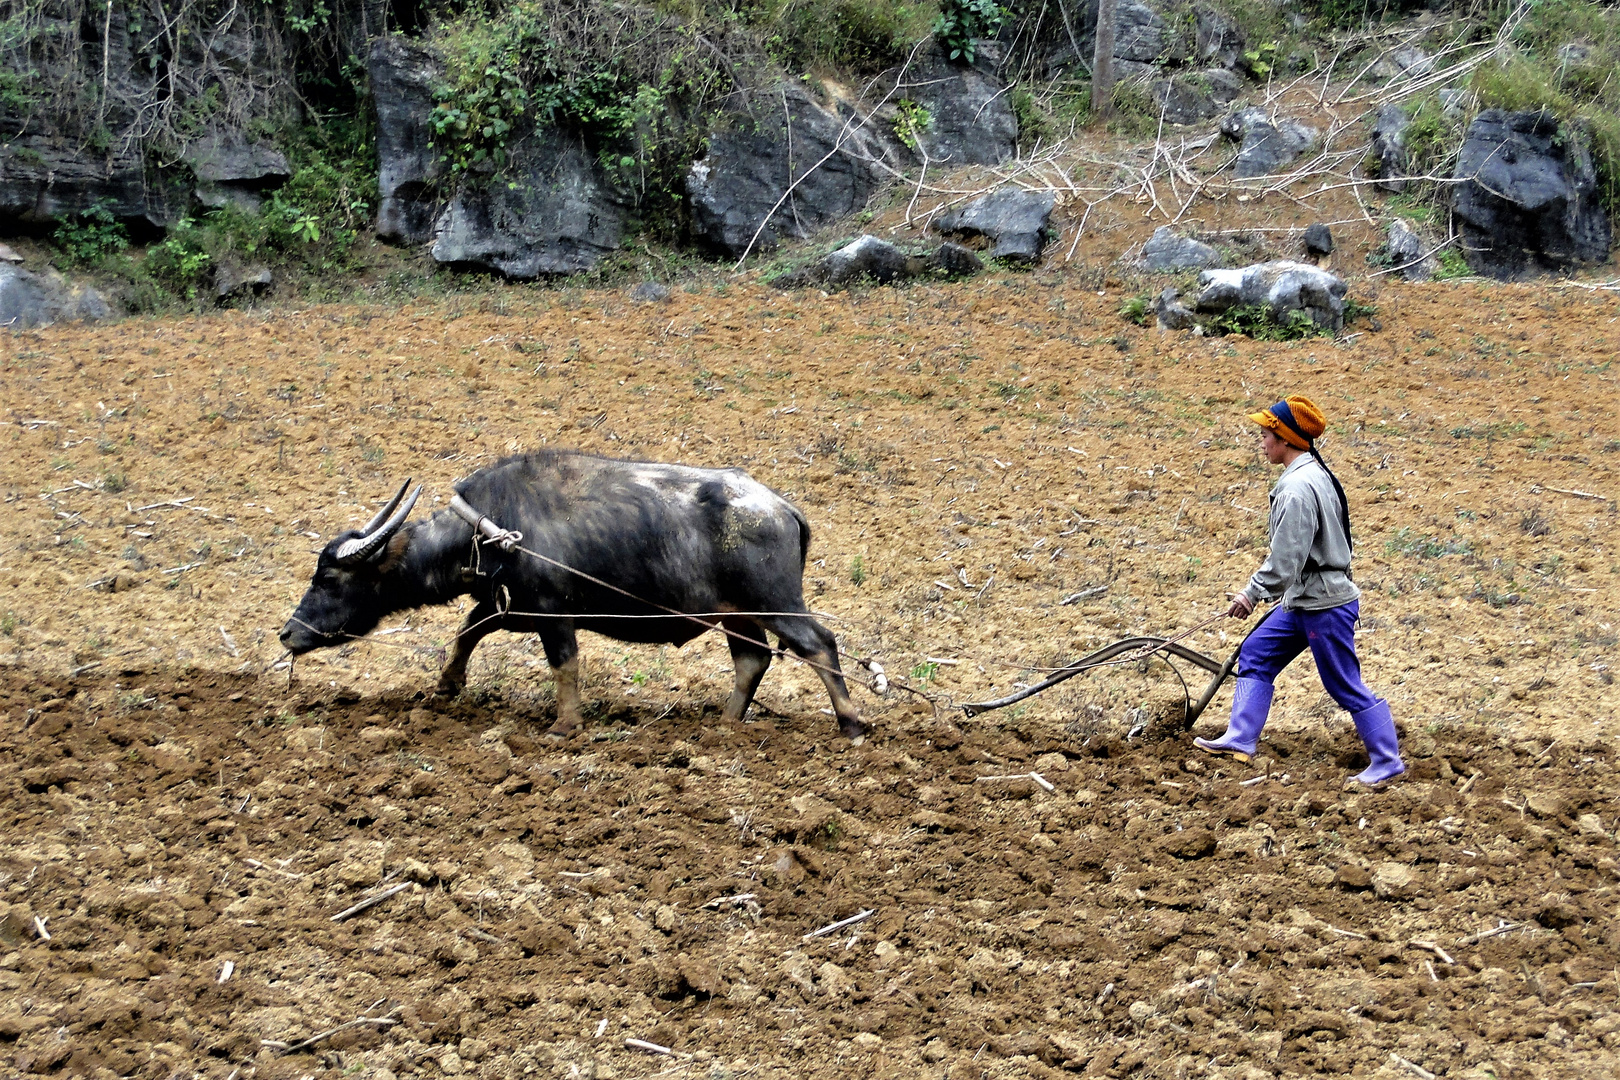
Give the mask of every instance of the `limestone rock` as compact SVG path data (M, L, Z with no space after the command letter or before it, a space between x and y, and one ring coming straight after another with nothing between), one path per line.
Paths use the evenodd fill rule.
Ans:
M1196 56L1200 62L1216 64L1223 68L1231 69L1236 66L1246 44L1246 38L1242 30L1229 16L1214 8L1201 6L1195 10L1195 42Z
M1588 129L1580 122L1563 122L1545 111L1508 112L1489 108L1480 112L1470 125L1457 164L1455 176L1465 182L1455 186L1454 211L1460 223L1464 254L1474 271L1502 280L1512 280L1540 272L1559 272L1608 259L1612 237L1610 222L1599 202Z
M110 317L112 313L106 302L96 290L88 286L76 287L56 273L36 274L9 263L0 263L0 327L23 328L44 325L61 321L99 321Z
M291 177L291 168L285 156L276 148L265 143L250 142L242 132L226 130L199 139L186 148L184 158L191 167L197 182L195 193L200 203L211 208L233 206L251 213L257 213L262 203L262 193L281 186Z
M1317 133L1315 129L1296 120L1281 117L1274 125L1268 112L1262 109L1249 107L1230 114L1221 125L1221 134L1241 144L1233 173L1239 179L1278 174L1315 143Z
M1155 81L1150 85L1149 92L1167 124L1186 125L1206 121L1216 116L1242 93L1243 83L1239 76L1224 68L1212 68L1207 70L1175 75Z
M1438 263L1434 256L1426 254L1432 245L1404 219L1396 218L1389 225L1385 249L1392 265L1403 278L1409 281L1425 281L1430 279L1438 269Z
M984 236L992 241L989 257L1021 263L1031 263L1037 260L1045 240L1056 197L1053 191L1028 191L1009 185L935 218L932 227L943 233L969 237Z
M642 303L661 303L667 301L671 296L671 291L668 286L655 282L647 281L636 284L629 292L630 299Z
M977 49L975 63L967 66L951 63L935 41L928 42L909 65L883 73L870 93L877 99L888 95L891 103L908 100L927 114L927 122L918 131L905 127L905 114L891 104L890 125L913 139L932 165L954 166L1003 163L1017 154L1018 122L1006 84L994 75L992 54L989 50Z
M1382 190L1398 193L1404 191L1407 185L1406 176L1409 168L1405 134L1411 119L1398 104L1388 104L1380 108L1372 133L1371 148L1376 157L1379 180L1375 186Z
M578 138L544 128L510 148L509 180L486 182L464 180L436 222L432 254L437 262L493 269L510 278L527 279L589 270L620 245L625 207L603 176L599 164Z
M866 278L881 283L889 283L908 275L908 261L906 255L892 244L867 234L828 255L825 260L827 281L833 285L846 284Z
M1186 236L1177 235L1171 226L1159 226L1143 247L1142 264L1144 269L1157 272L1171 272L1189 269L1202 269L1220 265L1223 260L1218 249Z
M1199 276L1200 291L1194 308L1201 312L1222 312L1238 306L1263 305L1279 320L1286 319L1292 311L1303 311L1320 327L1334 331L1342 329L1344 302L1347 286L1339 276L1315 266L1287 260L1279 260L1235 269L1206 270Z
M446 170L431 143L432 86L442 73L442 62L428 49L399 35L385 35L374 41L368 60L372 94L377 116L377 135L379 199L376 227L378 238L400 244L418 243L431 239L440 204L434 193Z
M773 251L782 236L806 238L815 230L861 209L882 184L876 160L899 166L898 149L876 131L847 125L841 114L818 103L801 85L789 84L761 93L751 112L746 99L710 132L707 155L693 164L686 180L694 238L706 247L730 258L740 257L759 233L752 252ZM781 198L793 180L801 180L786 200Z
M1192 328L1197 321L1193 312L1179 301L1179 291L1172 287L1167 287L1154 301L1154 310L1159 327L1168 330L1183 330Z
M972 250L961 245L947 241L941 244L928 260L928 268L941 276L953 278L970 276L983 270L983 263Z

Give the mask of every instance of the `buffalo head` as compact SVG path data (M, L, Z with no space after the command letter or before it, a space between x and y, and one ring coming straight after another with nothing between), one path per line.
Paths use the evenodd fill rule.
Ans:
M280 632L280 641L296 655L366 634L393 608L384 594L384 577L379 567L389 540L401 528L421 494L421 485L406 498L407 480L388 504L361 530L349 530L330 542L320 554L312 580L296 611Z

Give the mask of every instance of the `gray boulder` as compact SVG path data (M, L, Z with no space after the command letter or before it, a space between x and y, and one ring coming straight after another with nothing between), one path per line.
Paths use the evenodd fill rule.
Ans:
M237 298L262 295L273 283L272 271L265 265L255 265L246 267L227 261L216 265L214 273L214 284L216 299L222 302Z
M625 206L604 179L594 156L576 139L552 130L539 132L511 147L507 175L485 182L464 180L435 224L432 254L437 262L494 270L508 277L524 279L589 270L620 245Z
M1230 17L1218 10L1208 7L1198 7L1195 12L1195 48L1198 61L1208 64L1215 64L1228 69L1236 67L1246 45L1246 39L1242 30Z
M1329 255L1334 249L1334 243L1330 228L1326 223L1317 222L1307 227L1303 235L1303 241L1307 254L1318 257Z
M1171 272L1192 269L1202 269L1220 265L1223 259L1217 249L1194 239L1176 234L1170 226L1159 226L1143 247L1142 264L1144 269L1156 272Z
M112 313L105 301L95 289L85 286L76 288L56 274L39 275L8 263L0 263L0 328L20 329L64 321L98 321L110 317Z
M1128 0L1117 5L1115 57L1121 60L1149 63L1160 61L1181 62L1186 61L1192 52L1186 35L1166 22L1154 9L1144 4Z
M988 256L1026 265L1037 260L1044 245L1056 196L1053 191L1030 191L1006 185L963 206L937 216L931 226L942 233L966 238L987 237L992 243Z
M1557 272L1608 260L1612 238L1609 220L1598 200L1597 178L1591 155L1589 131L1579 122L1562 123L1546 111L1507 112L1492 108L1479 113L1469 127L1454 175L1465 182L1454 186L1454 212L1459 222L1465 258L1476 272L1507 281L1539 272Z
M1388 230L1385 249L1393 269L1407 281L1428 281L1439 268L1435 257L1427 253L1432 245L1404 219L1396 218L1391 223Z
M817 229L862 208L881 185L882 176L872 160L886 161L893 169L901 164L896 147L880 132L861 127L815 101L801 86L790 84L759 96L754 114L741 110L721 119L709 135L707 156L692 165L686 183L695 240L733 259L742 255L758 231L754 252L773 250L780 237L808 237ZM795 181L799 181L785 200L781 197Z
M1234 175L1240 179L1278 174L1315 143L1316 130L1296 120L1284 118L1273 124L1270 115L1262 109L1251 107L1232 112L1221 125L1221 134L1241 144L1234 168Z
M1170 330L1181 330L1190 329L1198 323L1195 313L1180 302L1178 290L1173 287L1167 287L1154 301L1153 307L1159 328Z
M437 190L446 173L442 161L431 145L432 84L443 75L442 62L431 51L398 35L380 36L373 44L368 59L372 96L377 115L377 135L379 202L375 229L379 238L392 243L413 244L430 240L443 202Z
M649 304L662 303L668 301L672 295L671 288L661 283L649 281L645 281L633 286L629 292L630 299L637 302Z
M1404 109L1394 103L1380 107L1372 133L1371 148L1377 159L1378 181L1374 187L1397 194L1407 187L1408 157L1405 142L1405 133L1411 121Z
M1243 92L1243 82L1239 76L1224 68L1213 68L1188 74L1178 74L1154 81L1149 88L1154 102L1168 124L1185 125L1206 121L1218 115Z
M943 277L954 278L971 276L983 270L983 263L972 250L961 245L946 241L928 258L927 269Z
M251 142L239 131L216 132L189 145L183 155L197 180L195 193L200 203L211 208L235 206L249 213L258 213L262 203L262 193L281 186L291 177L291 168L285 156L273 146Z
M831 284L847 284L864 278L881 283L889 283L909 275L908 257L893 244L870 235L863 235L850 244L831 253L825 258L826 280Z
M1195 302L1196 311L1217 313L1241 306L1264 306L1278 321L1285 321L1293 311L1304 311L1317 326L1334 331L1342 328L1346 283L1336 275L1312 265L1286 260L1280 260L1234 269L1205 270L1199 277L1200 290Z
M937 44L930 42L906 68L894 68L882 75L871 92L875 98L889 97L885 118L901 141L912 140L934 165L1000 164L1016 155L1018 125L1006 84L992 73L993 51L977 50L975 65L964 67L950 63ZM927 113L928 120L919 130L905 121L917 113L899 108L900 101L908 101Z

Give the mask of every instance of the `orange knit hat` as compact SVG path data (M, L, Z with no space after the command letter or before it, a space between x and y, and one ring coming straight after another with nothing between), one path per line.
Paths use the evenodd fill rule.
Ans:
M1251 420L1273 432L1286 443L1300 450L1311 450L1315 439L1321 436L1326 426L1325 416L1311 400L1303 396L1291 396L1265 410L1248 415Z

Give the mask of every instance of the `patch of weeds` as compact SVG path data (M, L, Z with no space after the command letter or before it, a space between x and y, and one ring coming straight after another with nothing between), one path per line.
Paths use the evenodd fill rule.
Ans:
M925 686L936 678L940 664L930 661L924 661L914 666L910 672L910 677Z
M910 99L902 99L898 102L893 128L896 138L909 149L916 150L921 133L929 129L933 121L931 113L922 105Z
M110 470L103 474L102 487L106 492L115 494L124 491L128 486L128 478L124 472Z
M1008 19L1008 12L993 0L941 0L938 15L931 29L950 60L971 64L976 58L974 39L994 36Z
M867 579L867 573L862 556L857 555L851 560L849 578L852 584L858 587Z
M1307 312L1295 309L1279 320L1271 310L1263 305L1241 305L1224 311L1206 326L1209 331L1220 335L1235 334L1247 336L1256 341L1291 341L1326 335L1331 332L1317 324Z
M1126 299L1121 305L1118 313L1127 320L1139 326L1145 327L1153 317L1152 298L1149 294L1142 293L1132 296Z
M1469 276L1473 273L1461 251L1452 245L1442 249L1436 257L1440 266L1433 276L1434 280L1446 280Z
M61 219L53 235L53 241L71 263L87 267L98 266L110 256L127 248L129 243L127 231L124 225L115 218L107 202L98 200L87 209Z
M1418 535L1412 528L1402 528L1385 545L1386 555L1408 555L1418 558L1438 558L1455 554L1470 554L1471 546L1462 539L1442 540L1436 537Z
M1535 507L1524 510L1521 514L1518 525L1521 532L1528 536L1537 537L1550 535L1553 531L1550 519L1542 507Z
M14 636L19 624L18 618L15 612L7 609L0 617L0 635L8 637Z
M1364 303L1350 296L1345 300L1343 315L1346 324L1362 319L1370 319L1378 314L1379 309L1376 305Z

